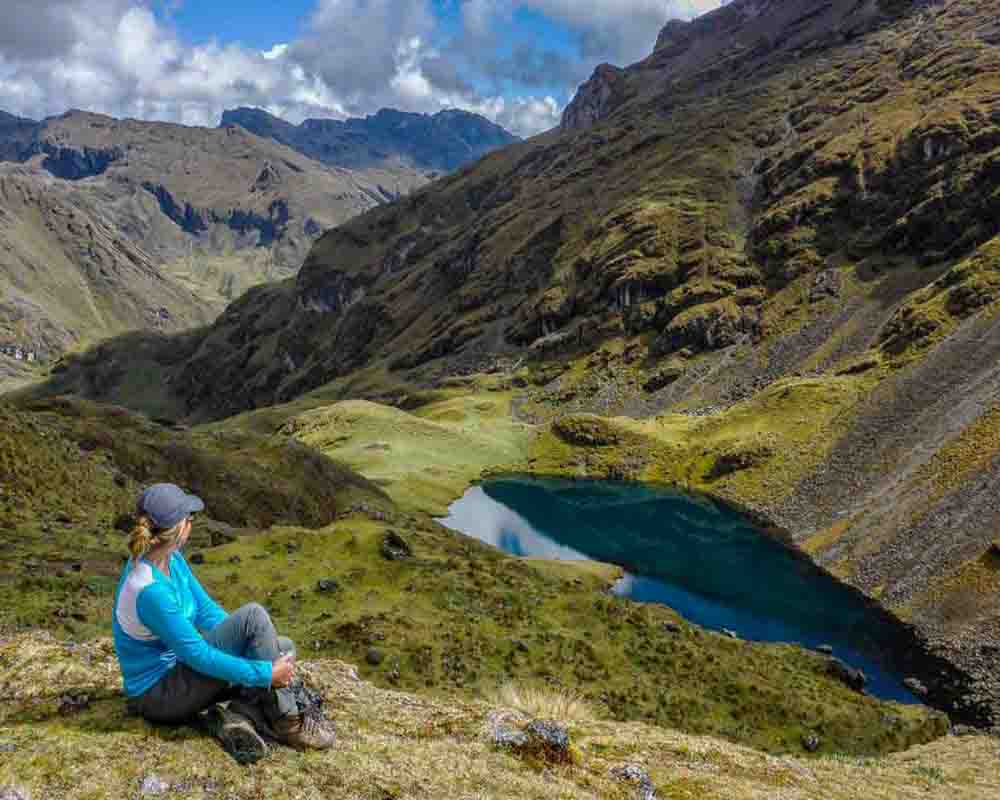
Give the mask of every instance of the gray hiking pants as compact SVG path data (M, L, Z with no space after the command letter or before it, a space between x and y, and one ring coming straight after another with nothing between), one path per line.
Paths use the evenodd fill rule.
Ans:
M198 673L185 664L177 663L161 680L142 695L129 701L130 708L152 722L167 723L184 722L228 693L231 687L228 682ZM294 653L294 645L290 639L278 635L267 611L256 602L243 606L206 634L203 638L212 646L233 655L249 659L273 661L285 654ZM272 721L284 715L297 713L296 702L291 688L276 689L244 689L251 699L259 701Z

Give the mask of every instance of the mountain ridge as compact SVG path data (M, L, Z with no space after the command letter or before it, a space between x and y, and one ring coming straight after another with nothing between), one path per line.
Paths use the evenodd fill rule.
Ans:
M126 263L143 263L143 269L162 278L149 283L127 268L107 285L84 278L87 288L81 289L78 244L57 232L57 221L40 224L24 221L27 205L6 206L8 217L27 238L20 242L9 229L0 284L6 288L0 330L51 358L67 350L134 327L171 331L206 323L232 299L257 282L292 277L320 232L427 182L435 174L386 155L382 162L354 169L321 164L289 147L239 127L201 128L170 123L125 119L74 109L39 122L4 113L0 117L0 161L8 184L22 186L35 200L64 210L54 220L64 220L78 212L127 245ZM48 249L45 281L26 280L39 247ZM93 310L102 305L119 310L110 317ZM118 294L133 298L133 306L118 305ZM80 305L79 297L91 297L89 311ZM457 160L474 157L472 145ZM493 147L495 137L479 146ZM442 111L446 125L453 116Z
M384 109L363 118L335 119L307 119L296 126L259 108L242 107L223 111L220 127L239 125L256 134L272 138L297 150L307 156L328 165L354 168L398 161L416 168L438 172L450 172L494 150L518 142L519 138L482 116L457 109L446 109L431 115Z

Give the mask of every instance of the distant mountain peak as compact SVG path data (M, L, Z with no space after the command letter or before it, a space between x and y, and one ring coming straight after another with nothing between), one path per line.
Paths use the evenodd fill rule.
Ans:
M431 114L384 108L362 118L335 119L329 118L311 118L295 125L260 108L241 107L223 112L221 126L239 126L257 135L276 140L315 160L337 167L356 168L403 162L421 170L450 172L495 150L520 141L518 137L481 115L459 109L447 109Z

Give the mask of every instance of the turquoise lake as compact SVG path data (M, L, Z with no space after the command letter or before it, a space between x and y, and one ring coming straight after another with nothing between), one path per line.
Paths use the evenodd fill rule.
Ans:
M866 672L869 693L908 704L917 700L884 663L893 632L883 616L859 594L817 568L808 559L753 526L743 515L713 500L660 487L623 482L504 477L475 486L451 506L443 524L513 555L554 559L591 559L623 566L627 573L612 591L636 601L665 604L692 622L712 630L730 629L743 639L770 642L793 642L808 647L829 644L839 659Z

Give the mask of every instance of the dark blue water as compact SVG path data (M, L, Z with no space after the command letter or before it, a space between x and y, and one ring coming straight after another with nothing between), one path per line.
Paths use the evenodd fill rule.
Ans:
M692 622L709 629L730 629L747 640L799 643L809 648L828 643L841 660L864 670L869 680L867 690L879 697L910 703L918 701L881 661L893 634L888 622L859 595L820 570L807 559L755 528L742 515L709 499L642 484L512 477L492 480L471 489L450 508L443 524L515 555L554 559L591 559L623 566L628 571L614 591L635 601L664 603Z

